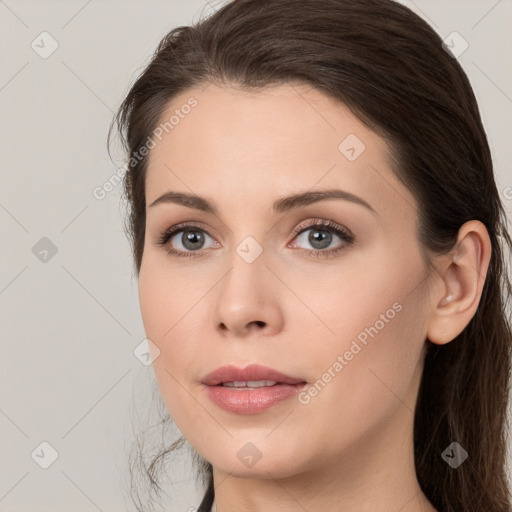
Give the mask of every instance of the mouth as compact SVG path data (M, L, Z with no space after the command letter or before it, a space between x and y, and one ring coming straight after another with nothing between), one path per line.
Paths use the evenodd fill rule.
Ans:
M207 394L211 401L224 410L238 414L253 414L262 412L296 395L307 385L305 380L289 376L270 368L258 365L251 365L241 369L231 365L219 368L205 377L202 382Z
M299 384L306 384L305 380L289 376L272 368L255 364L253 364L244 368L240 368L233 365L224 366L217 369L205 376L201 382L208 386L215 386L220 385L235 388L252 388L267 387L284 384L294 385Z

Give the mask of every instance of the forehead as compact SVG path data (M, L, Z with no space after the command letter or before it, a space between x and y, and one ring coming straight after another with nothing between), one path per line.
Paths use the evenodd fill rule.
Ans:
M162 113L159 126L163 127L163 135L150 152L146 183L147 205L167 189L184 191L211 197L220 193L225 200L238 195L256 203L265 197L270 205L277 196L315 188L339 187L362 196L377 208L386 208L385 187L393 197L397 194L409 201L409 206L415 202L391 171L389 149L385 141L358 119L347 106L308 86L285 84L252 91L247 91L210 84L206 87L189 89L173 99ZM388 201L396 202L396 198L388 197Z

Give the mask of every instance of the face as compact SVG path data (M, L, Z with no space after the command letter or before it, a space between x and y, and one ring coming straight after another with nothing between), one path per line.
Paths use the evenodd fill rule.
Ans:
M352 454L368 450L384 439L392 443L411 429L427 328L426 274L416 236L417 202L393 174L385 141L363 124L343 105L313 89L285 84L251 93L210 85L205 89L192 89L173 100L161 119L169 120L177 108L183 115L151 150L146 181L147 218L144 253L139 278L139 296L145 332L153 344L154 369L163 399L174 421L192 446L218 470L236 475L289 476L355 461ZM219 375L219 381L270 380L264 388L248 389L245 381L237 387L205 385L205 378L216 369L231 365L243 370L250 365L261 365L294 379L295 385L268 373ZM205 199L215 210L173 200L154 202L168 192L194 195ZM282 201L288 197L334 190L343 191L320 201L321 195L305 196L310 200ZM196 102L194 108L182 108L192 96Z

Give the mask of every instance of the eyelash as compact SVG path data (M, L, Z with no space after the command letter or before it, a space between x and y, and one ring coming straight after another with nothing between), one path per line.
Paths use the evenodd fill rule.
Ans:
M296 228L293 233L293 240L303 232L315 228L320 228L321 231L327 231L335 234L346 243L331 250L318 250L296 249L302 254L306 254L314 256L318 258L330 257L334 257L348 245L354 244L355 239L354 235L347 229L331 221L319 220L314 219ZM203 227L198 224L192 223L181 223L166 230L161 233L156 242L158 246L165 247L170 239L179 232L189 230L196 230L201 231L213 238ZM196 251L186 252L176 250L166 247L166 252L172 256L179 258L192 259L203 255L206 251Z

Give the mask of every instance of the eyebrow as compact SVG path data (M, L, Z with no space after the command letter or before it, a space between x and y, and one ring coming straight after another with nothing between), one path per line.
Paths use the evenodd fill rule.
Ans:
M338 189L329 189L331 190L311 191L296 194L276 200L272 207L272 214L284 213L297 208L318 202L331 199L345 200L363 206L375 215L377 214L373 207L360 197L349 192ZM209 213L218 216L218 211L214 204L208 200L197 195L184 193L180 192L168 191L149 205L149 207L153 207L159 204L172 203Z

